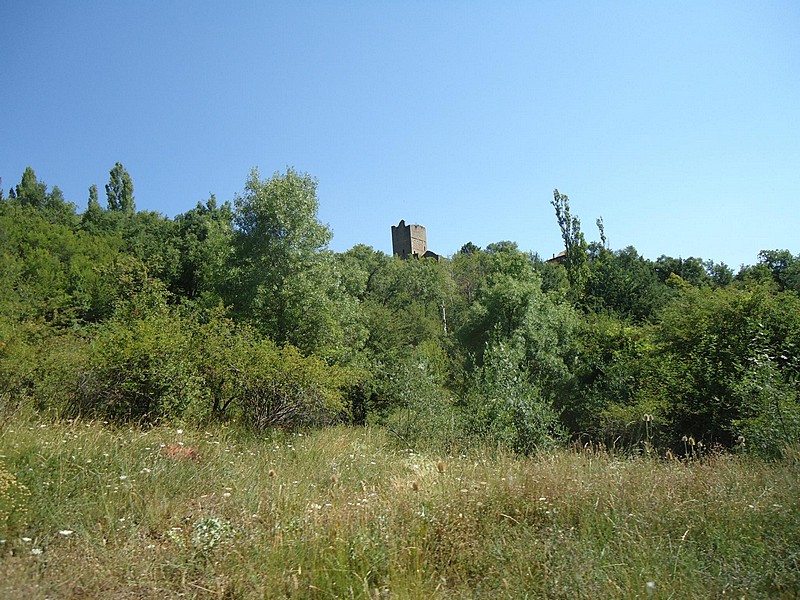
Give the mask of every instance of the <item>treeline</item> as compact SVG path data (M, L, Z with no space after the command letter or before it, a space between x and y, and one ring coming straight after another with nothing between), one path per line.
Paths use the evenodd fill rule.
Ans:
M291 169L264 179L253 169L234 201L219 203L212 197L173 219L135 208L133 181L119 162L111 169L103 208L96 186L90 186L84 213L26 169L19 184L0 196L0 413L31 409L56 414L134 423L236 421L254 429L347 422L382 424L404 445L431 444L452 449L478 442L527 452L565 442L596 443L636 451L696 454L718 446L776 456L799 435L800 256L784 250L761 251L758 263L735 272L723 263L663 256L652 262L632 248L609 249L601 220L597 222L600 242L587 243L578 218L570 214L569 198L555 190L552 203L566 251L559 261L546 261L505 240L480 248L468 242L449 259L401 260L360 244L341 254L327 249L332 231L317 219L316 180Z

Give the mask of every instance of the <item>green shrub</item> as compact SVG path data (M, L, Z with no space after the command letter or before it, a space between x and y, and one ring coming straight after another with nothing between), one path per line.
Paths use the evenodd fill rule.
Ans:
M662 382L669 401L666 417L674 437L691 433L705 442L732 447L745 421L753 425L760 415L768 415L776 395L787 396L782 402L794 403L792 389L800 373L800 360L796 349L800 344L800 299L792 292L773 293L767 288L754 286L743 290L725 288L713 290L692 288L684 291L665 311L662 323L654 332L661 358L660 365L654 364L650 380Z
M60 412L73 401L77 390L79 374L86 361L86 342L77 332L70 330L62 331L34 322L15 323L10 320L1 320L0 325L0 417L7 416L25 405L40 410L52 410Z
M298 349L290 345L280 347L247 325L238 325L226 316L223 308L216 308L205 314L205 322L193 325L192 342L192 356L197 374L209 397L204 409L206 414L224 418L241 418L246 426L259 430L274 426L303 426L331 423L346 410L345 389L354 380L354 373L349 369L327 363L319 357L302 355Z
M556 440L563 438L557 414L523 367L523 352L511 343L500 342L488 347L484 356L484 365L476 373L474 384L465 401L465 416L468 432L499 446L526 454L539 449L553 446Z
M246 425L259 430L277 426L300 426L319 425L333 422L346 408L343 390L349 379L347 370L336 366L330 366L324 361L314 356L303 357L297 348L289 345L279 348L265 339L249 348L250 360L246 370L238 374L235 385L242 416Z
M207 394L195 369L190 352L190 338L180 319L165 312L126 320L113 320L103 325L90 345L88 366L81 375L80 388L73 407L74 412L124 421L134 420L153 422L163 419L180 418L191 403L201 401Z
M403 357L382 366L384 377L378 384L378 394L384 409L371 414L371 421L383 424L394 436L401 446L434 451L449 451L463 442L463 430L459 414L450 396L439 384L440 371L438 357L430 355L429 349L422 345Z
M747 372L735 390L735 394L742 405L742 418L733 421L732 426L734 432L738 432L737 447L766 457L779 458L786 447L800 440L800 397L797 390L797 382L787 382L777 368L774 359L768 353L763 353L753 360L753 367Z

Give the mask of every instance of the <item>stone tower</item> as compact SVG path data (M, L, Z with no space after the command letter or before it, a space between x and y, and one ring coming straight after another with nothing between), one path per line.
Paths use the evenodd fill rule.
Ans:
M402 258L407 258L412 256L419 257L425 256L427 252L426 231L425 227L417 224L412 224L406 225L404 220L401 220L397 226L391 226L392 234L393 254Z

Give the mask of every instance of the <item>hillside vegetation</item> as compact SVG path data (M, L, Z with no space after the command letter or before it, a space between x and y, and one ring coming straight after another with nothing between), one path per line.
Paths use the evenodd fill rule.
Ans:
M800 430L800 258L787 250L763 250L757 263L734 272L724 264L693 257L645 259L633 247L610 249L598 219L599 242L588 243L566 196L555 190L551 205L566 248L562 262L544 261L507 240L480 248L468 241L449 258L401 260L360 244L341 254L328 250L332 232L317 219L316 180L292 169L264 178L254 169L233 201L219 203L213 196L174 218L136 209L131 176L119 162L110 170L104 208L93 184L84 213L28 170L0 202L0 583L12 597L275 597L571 597L712 595L777 596L798 593L797 447Z
M566 196L556 190L552 202L567 252L562 263L545 262L505 240L481 249L469 242L448 259L401 260L360 244L339 255L326 249L332 232L317 220L316 180L290 169L266 179L252 170L241 195L220 205L213 197L171 220L155 212L136 211L131 175L117 162L106 186L107 208L100 205L96 186L90 186L88 208L79 215L56 186L50 192L29 167L0 206L0 411L9 414L25 405L58 417L98 418L124 424L239 422L256 430L337 423L380 424L410 448L420 442L454 450L477 442L525 453L575 440L637 451L686 453L688 438L707 447L742 448L773 458L798 439L800 420L797 383L800 370L800 259L788 251L764 250L757 265L742 267L736 275L724 264L693 258L643 259L633 247L613 251L606 244L602 221L598 220L600 243L587 243Z

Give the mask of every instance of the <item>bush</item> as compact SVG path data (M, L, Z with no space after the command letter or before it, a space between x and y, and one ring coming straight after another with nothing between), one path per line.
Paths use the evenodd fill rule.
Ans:
M204 407L204 414L221 418L240 418L246 426L259 430L274 426L299 426L318 425L332 422L346 410L344 389L354 380L354 373L349 369L329 364L315 356L304 356L292 345L279 346L247 325L238 325L227 317L223 308L215 308L205 314L204 322L193 324L192 344L195 367L209 398Z
M738 447L770 458L780 458L785 448L800 439L800 398L798 394L796 382L786 382L776 366L774 360L769 354L763 353L753 360L753 368L747 372L735 391L742 405L743 418L733 421L732 425L733 431L738 432L737 443Z
M265 339L249 348L250 360L245 370L238 374L235 385L245 425L260 430L276 426L304 426L328 424L334 421L346 408L343 390L349 379L347 370L327 364L315 356L303 357L297 348L289 345L279 349L269 340Z
M77 388L78 375L86 362L86 342L78 333L71 331L58 331L42 324L31 322L16 323L3 319L0 323L0 418L6 417L24 406L29 406L38 410L52 410L59 413L74 400Z
M685 291L665 310L662 323L653 333L657 337L662 366L654 370L651 379L660 380L669 399L666 418L675 437L690 433L706 442L733 447L744 422L750 423L773 410L776 396L786 396L782 403L794 404L792 389L800 374L800 358L796 352L800 342L800 299L792 292L771 293L767 288L756 286L742 290L728 288L713 290L692 288Z
M474 384L465 401L465 415L467 431L499 446L527 454L542 448L551 447L563 436L556 412L543 396L539 388L532 382L529 374L523 369L523 352L512 344L499 342L487 348L484 358L484 365L476 374Z
M378 394L383 410L374 412L371 420L382 424L395 436L402 446L433 451L449 451L462 442L463 430L459 416L452 400L439 383L440 367L438 358L430 354L430 349L421 344L402 358L397 358L380 367L384 378L378 383Z
M104 325L90 344L88 365L81 375L78 393L72 410L79 414L99 416L112 420L156 422L163 419L181 418L190 404L203 400L208 395L197 373L191 355L191 338L182 321L168 311L125 320L115 319Z

